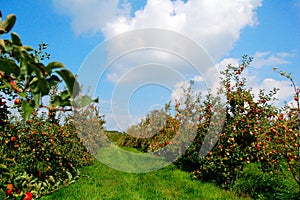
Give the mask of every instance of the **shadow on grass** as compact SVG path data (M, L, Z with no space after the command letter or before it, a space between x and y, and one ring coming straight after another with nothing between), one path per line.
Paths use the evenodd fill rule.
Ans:
M110 147L105 147L100 149L96 159L111 168L125 172L136 173L141 173L154 171L165 167L171 164L171 163L164 161L166 160L162 157L157 156L150 153L142 153L137 150L133 148L121 148L115 145L111 145Z
M233 187L233 191L238 194L246 194L250 195L254 199L271 199L277 200L275 199L282 200L300 200L300 191L297 184L295 182L288 171L284 171L279 173L262 173L258 168L256 163L245 168L244 172L236 181Z

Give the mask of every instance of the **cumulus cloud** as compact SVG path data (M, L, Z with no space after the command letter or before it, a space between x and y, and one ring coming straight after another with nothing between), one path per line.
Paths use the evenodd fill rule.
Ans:
M175 88L172 92L171 97L171 98L174 102L175 100L178 101L182 99L183 96L184 98L184 91L190 87L190 83L187 81L183 81L176 83Z
M252 26L257 23L255 10L261 5L261 0L249 0L241 1L235 0L229 1L207 0L190 0L185 3L182 1L178 0L173 3L169 0L148 0L143 10L136 11L134 17L122 16L117 17L114 21L110 21L102 30L106 36L110 36L138 28L143 28L147 27L169 29L186 35L194 40L199 44L203 46L214 59L218 59L226 54L233 47L235 42L239 39L240 31L247 26Z
M102 32L107 38L117 34L139 28L162 28L178 32L186 35L194 40L205 48L214 59L219 59L231 49L240 36L240 31L247 26L252 26L257 24L256 14L256 10L261 4L261 0L246 0L242 1L238 0L223 1L215 0L190 0L186 2L179 0L174 1L166 0L147 0L146 4L143 9L135 11L134 15L130 15L132 10L130 4L119 0L104 0L100 1L96 0L53 0L56 9L67 14L71 17L72 27L77 34Z
M246 26L255 26L258 22L256 15L256 10L262 5L262 0L229 0L225 1L215 0L190 0L186 1L178 0L173 1L169 0L147 0L145 6L139 10L133 11L129 1L123 0L52 0L54 7L57 11L67 15L71 18L72 28L76 35L101 33L107 38L112 38L121 34L125 34L129 31L147 28L155 28L167 30L182 34L182 38L164 31L164 35L147 33L130 37L119 38L118 42L109 43L106 47L108 59L119 58L116 62L112 63L106 74L106 79L112 83L122 85L135 83L136 84L142 80L144 81L150 78L155 82L161 81L173 90L173 98L180 96L180 87L185 85L187 80L193 79L200 84L206 83L211 87L219 84L219 75L215 69L223 70L226 63L234 64L237 61L233 59L226 59L214 67L211 65L212 61L218 62L221 58L228 54L240 37L240 33ZM155 46L161 48L154 51L146 51L128 54L124 57L117 57L125 53L130 44L131 49ZM143 69L142 65L152 67L151 63L155 63L161 69L149 70ZM196 46L191 42L187 44L183 37L189 38L195 42ZM195 62L197 64L201 63L200 69L193 70ZM164 52L163 49L172 49L174 52ZM171 71L175 76L170 76ZM202 49L199 53L199 45Z
M137 66L154 62L173 67L177 71L185 76L190 78L199 74L193 73L190 66L176 57L174 53L177 53L182 56L190 55L189 61L194 61L202 59L202 72L205 78L214 75L213 79L218 79L218 75L210 72L204 68L212 67L204 61L209 57L213 60L217 61L231 50L240 36L240 32L244 27L257 25L256 13L256 9L261 6L262 0L230 0L226 1L212 0L190 0L185 2L181 0L169 1L171 0L148 0L142 9L135 11L133 16L130 4L126 1L116 0L105 0L101 1L95 0L52 0L57 10L63 12L71 17L72 27L76 34L90 33L93 34L99 32L103 33L108 38L129 31L144 28L159 28L177 32L190 39L203 48L206 53L196 53L197 49L190 44L186 44L186 40L179 41L177 37L167 32L164 36L156 34L148 34L142 33L123 40L119 38L117 42L112 42L107 45L107 51L110 57L117 56L125 51L129 44L132 48L148 47L152 45L171 49L175 51L173 53L156 50L151 53L144 51L135 57L128 54L125 59L119 59L120 61L110 67L112 68L107 75L107 79L115 83L119 82L123 75L133 69ZM145 77L151 75L148 70L141 71L134 70L140 74L130 73L136 77ZM157 70L152 73L167 77L169 74L167 70ZM131 80L137 80L139 79L127 77ZM165 40L169 37L174 37L169 40ZM199 55L192 55L193 52Z
M192 67L188 66L189 64L181 58L173 54L157 49L147 49L145 50L135 51L118 58L110 65L110 69L108 72L107 79L114 83L153 82L163 82L169 85L180 80L184 79L183 74L194 74ZM118 46L119 44L118 42L114 43ZM111 47L116 45L110 45ZM113 50L110 51L112 54ZM169 82L169 84L166 83Z
M68 15L71 17L71 22L72 28L76 35L85 34L94 34L102 31L103 27L105 27L108 22L113 21L120 16L125 16L129 15L130 9L130 4L126 3L120 3L119 0L52 0L53 7L60 13Z
M228 65L237 66L239 65L239 59L233 58L224 58L224 59L220 61L220 62L216 64L217 69L220 71L221 71L225 70Z
M284 81L277 80L270 78L266 78L259 84L254 85L254 92L258 94L258 90L260 89L264 89L267 91L269 91L273 89L274 88L278 88L279 90L277 94L275 96L279 101L274 103L277 105L283 105L281 104L285 102L283 101L288 101L293 93L293 90L289 81L283 80Z
M254 56L254 60L253 61L252 66L256 68L269 67L275 67L279 65L286 65L290 63L288 60L290 58L295 56L295 53L293 52L286 52L272 53L268 51L266 52L256 52Z

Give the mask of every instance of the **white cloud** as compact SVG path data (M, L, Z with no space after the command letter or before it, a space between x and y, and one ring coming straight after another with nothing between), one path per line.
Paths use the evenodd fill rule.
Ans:
M270 78L265 78L260 84L254 85L254 92L258 94L258 90L260 89L264 89L267 91L269 91L273 89L274 88L278 88L279 90L277 94L275 96L279 101L274 103L277 105L283 105L281 104L285 101L288 101L293 94L293 90L290 82L285 80L283 81L277 80Z
M252 66L256 68L269 67L275 67L279 65L286 65L290 63L288 60L288 58L292 57L296 54L293 52L289 52L291 53L285 52L276 53L266 52L256 52L254 56L254 59L252 63Z
M229 64L233 66L236 66L236 68L239 64L239 59L233 58L225 58L218 63L216 65L217 68L220 72L225 70Z
M225 1L213 0L190 0L185 3L181 0L177 0L173 3L169 0L148 0L144 8L135 12L133 16L130 15L131 7L129 3L122 4L120 0L104 0L100 1L96 0L53 0L56 9L67 14L71 17L72 26L76 34L102 32L107 38L123 32L141 28L160 28L175 31L186 35L191 38L204 47L213 58L218 60L232 48L240 36L240 31L247 26L252 26L257 24L256 14L256 10L261 4L262 0L229 0Z
M52 0L53 7L60 13L70 15L71 19L72 28L76 35L85 34L94 34L102 31L102 28L106 26L109 21L113 21L120 16L126 17L125 16L129 15L130 9L130 5L125 3L125 4L120 5L119 0Z
M166 33L165 36L148 34L142 33L125 40L119 39L119 42L111 42L107 47L109 57L115 57L120 55L124 49L128 48L128 44L133 47L139 48L148 45L152 45L171 49L180 55L189 55L191 60L202 60L202 67L204 78L212 75L205 62L208 56L214 60L218 60L230 51L240 36L240 32L243 28L257 24L256 14L256 10L261 4L261 0L229 0L225 1L213 0L189 0L186 3L180 0L173 1L167 0L147 0L146 4L143 9L135 11L134 15L130 15L131 8L128 3L124 6L120 8L120 0L107 0L103 1L91 0L78 0L74 1L68 0L53 0L56 9L66 13L71 16L72 26L74 30L77 34L102 32L108 38L127 31L145 28L158 28L174 31L190 38L203 48L208 53L196 53L199 55L192 55L197 49L192 48L192 44L186 44L186 40L179 40L173 35ZM120 59L118 65L112 66L107 79L115 83L126 73L137 66L154 62L168 65L172 67L185 77L193 77L199 75L196 69L196 73L192 74L191 66L184 62L178 63L181 58L172 54L156 50L150 54L146 51L138 53L141 55L131 57L127 54L125 59ZM153 72L163 77L170 77L167 70L157 71ZM145 70L134 77L144 77L149 76L149 71ZM165 41L168 36L175 39ZM217 74L213 78L218 79ZM137 80L130 78L129 80Z
M134 119L130 119L130 116L127 114L123 114L117 113L119 114L107 113L109 114L105 114L105 121L106 119L105 127L109 130L116 130L122 132L126 132L126 131L130 125L136 124L143 118L134 117Z
M143 9L135 11L133 15L129 15L132 12L130 4L125 1L117 0L52 0L56 10L71 17L72 27L76 35L103 33L106 38L111 38L113 36L133 30L145 28L155 28L164 29L177 32L193 40L204 49L212 60L218 61L231 50L239 39L241 30L248 26L255 26L258 22L256 16L256 9L261 6L262 0L229 0L225 1L215 0L190 0L185 3L181 0L172 1L170 0L147 0L146 4ZM173 89L172 98L175 99L181 96L180 86L187 86L186 77L193 78L197 82L208 81L204 79L210 78L209 85L218 85L219 81L219 74L215 73L216 69L212 67L208 61L207 54L202 52L198 53L197 49L191 44L186 44L184 40L179 40L175 37L171 41L163 39L168 37L168 33L162 37L160 35L142 34L142 35L119 41L110 43L107 47L108 55L109 59L117 57L127 49L129 44L132 48L153 45L168 49L177 50L173 53L168 53L157 50L153 52L139 52L132 57L129 55L123 58L118 59L111 67L107 74L106 80L116 83L126 83L134 81L138 82L153 77L153 82L168 81L163 83ZM155 70L151 72L148 70L134 70L137 66L141 66L150 63L157 63L162 65L161 70ZM215 66L221 71L226 63L236 63L236 59L228 59ZM191 70L193 64L202 62L201 76L199 76L199 70ZM168 66L172 68L174 75L178 74L179 76L170 76L170 70L166 70L163 66ZM187 55L189 61L194 61L194 63L187 63L180 55ZM150 41L148 38L154 38ZM170 34L171 37L175 36ZM174 82L175 79L178 83ZM122 118L128 124L126 120Z
M181 58L173 54L156 49L152 50L143 50L132 52L115 60L110 66L107 77L107 81L108 80L114 83L132 83L155 82L162 82L168 85L173 84L179 80L185 79L181 74L190 74L195 72L191 67L188 67L188 63ZM119 46L119 42L114 42L114 44L110 46L110 51L113 58L115 54L115 45Z
M204 95L208 94L208 87L206 83L206 79L204 77L200 76L196 76L192 78L191 79L189 82L188 80L182 81L176 83L173 90L171 94L171 99L170 99L172 102L179 101L183 100L185 97L184 95L186 95L185 92L189 87L193 87L192 88L195 93L195 94L200 93L204 96ZM191 86L191 82L192 80L192 85ZM214 85L213 87L215 87ZM218 80L219 82L219 79Z
M180 81L182 82L178 82L175 86L175 88L172 92L171 97L172 101L180 101L181 99L184 95L184 90L186 90L190 85L191 84L187 81Z
M287 106L288 106L293 109L297 109L298 107L297 103L294 99L292 100L288 102L287 101Z
M170 0L148 0L143 10L136 11L134 17L122 16L117 17L114 21L110 21L102 30L106 36L109 36L121 33L125 31L148 27L155 28L161 28L175 31L186 35L194 40L199 44L203 46L214 59L218 59L226 54L233 47L235 42L239 39L240 31L247 26L252 26L257 23L255 10L261 5L261 0L247 0L243 1L235 0L228 1L210 0L190 0L186 3L179 0L175 1L174 6ZM174 11L173 16L171 13Z

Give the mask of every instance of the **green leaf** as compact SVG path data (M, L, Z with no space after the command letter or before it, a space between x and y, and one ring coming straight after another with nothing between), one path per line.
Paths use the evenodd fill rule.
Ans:
M22 74L26 74L28 76L32 75L32 74L34 70L34 69L33 65L28 62L22 62L21 65L20 69L21 73Z
M52 75L51 77L47 79L47 80L50 85L51 86L55 86L61 81L56 75Z
M68 92L67 90L66 93L67 91L67 96L63 96L63 99L61 94L61 96L55 96L53 100L51 102L51 106L54 107L60 106L63 107L67 106L71 106L70 97L69 93Z
M0 190L0 199L5 199L6 197L6 195L4 191L2 190Z
M35 77L30 81L29 86L30 87L33 94L34 95L40 95L41 97L49 94L50 92L50 85L46 79L42 78Z
M39 93L35 94L33 94L35 105L36 108L40 108L39 107L41 96L41 94Z
M22 46L22 43L20 38L19 35L14 32L12 33L11 34L12 42L13 44L18 46Z
M67 173L69 181L71 181L73 177L71 173L69 171L65 172Z
M28 95L27 94L22 92L23 93L19 93L19 96L24 98Z
M16 16L13 14L11 14L7 16L5 20L5 21L2 22L1 27L4 32L4 33L8 33L13 27L16 21Z
M49 74L51 74L52 70L55 69L61 68L65 68L65 67L62 63L58 62L51 62L45 67L45 71Z
M84 95L81 100L81 106L84 107L88 105L92 102L92 98L89 96L88 95Z
M33 47L29 46L22 46L23 49L27 51L34 51L35 49Z
M49 176L49 180L54 183L55 183L55 180L53 176Z
M32 105L27 101L23 101L22 106L23 114L23 118L26 120L28 120L34 109Z
M2 170L7 169L7 166L3 164L0 164L1 171Z
M37 86L38 82L39 79L37 77L33 77L32 80L29 81L29 86L32 90L34 93L38 93L38 91L39 93L38 88L34 88Z
M68 91L66 90L65 90L61 92L60 95L62 99L62 100L66 100L66 99L70 98L70 95Z
M62 78L66 84L67 87L69 92L73 99L75 97L79 94L79 84L76 80L74 75L71 73L72 72L66 69L64 69L62 70L57 71L57 72Z
M280 71L280 73L282 76L286 76L286 72L282 71Z
M45 182L42 183L44 187L48 187L48 184Z
M41 181L40 183L36 184L35 188L38 192L39 190L40 192L42 185Z
M43 78L41 78L41 80L40 78L38 82L38 86L40 89L41 95L44 96L49 94L50 90L50 86L48 82Z
M18 66L14 61L10 60L8 60L0 59L0 71L2 71L6 73L7 75L14 74L16 77L19 76L20 70Z
M0 50L5 50L5 43L3 39L0 39Z
M36 67L36 73L42 75L40 76L44 78L46 76L45 67L43 64L44 63L34 63L34 64Z
M37 63L32 62L28 63L27 64L27 69L26 67L27 73L25 74L32 74L34 71L36 75L38 78L44 78L43 71L44 73L44 68L42 64L41 63Z
M61 105L62 101L61 97L60 96L56 96L50 101L52 102L50 102L52 107L56 107Z

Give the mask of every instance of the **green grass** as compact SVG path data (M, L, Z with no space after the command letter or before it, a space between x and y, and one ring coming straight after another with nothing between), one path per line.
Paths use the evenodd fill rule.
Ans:
M233 187L233 191L237 193L246 193L255 199L261 199L296 200L300 199L300 193L299 188L296 182L293 178L291 173L287 169L280 172L266 173L262 173L259 169L259 164L255 163L251 163L253 164L247 165L244 169L244 174L238 178Z
M196 180L192 180L188 173L180 170L173 164L161 169L146 173L128 173L113 169L114 167L129 172L151 171L151 164L155 168L168 165L165 162L153 156L141 153L136 149L128 147L117 148L114 144L113 146L100 149L98 159L102 161L95 162L94 166L85 167L80 170L82 177L74 184L41 198L43 200L55 200L59 199L66 200L81 200L90 199L94 200L103 199L128 199L132 200L149 199L241 199L247 199L238 196L232 192L223 190L211 183L204 183ZM274 175L264 175L258 169L257 163L245 167L243 176L239 178L233 188L236 193L240 193L244 196L251 196L255 199L296 199L297 191L297 186L289 173L284 174L283 179ZM111 133L109 137L113 137L116 141L120 138L120 134Z
M92 166L83 168L82 171L82 175L89 176L82 178L76 183L66 188L60 190L48 196L41 198L43 200L51 200L64 199L69 200L96 199L239 199L233 194L220 189L212 184L202 183L199 181L192 181L188 174L179 170L172 166L153 172L136 174L123 172L112 169L99 162Z
M43 200L55 200L59 199L66 200L82 200L89 199L93 200L108 199L128 199L132 200L149 199L223 199L240 199L234 194L221 189L214 185L209 183L201 183L200 181L192 180L188 173L178 170L175 166L171 165L165 168L155 171L147 173L128 173L119 171L108 167L100 162L96 162L94 166L85 167L81 169L81 173L84 177L80 179L74 184L41 198Z
M120 171L136 173L144 172L148 172L157 170L169 165L165 160L166 159L150 154L148 154L142 153L137 150L136 149L127 147L128 148L121 148L114 145L109 146L111 147L107 147L99 149L99 152L96 158L103 163L112 168L120 170Z
M125 134L123 134L117 131L106 131L105 133L109 139L111 141L115 144L118 144L123 138Z

